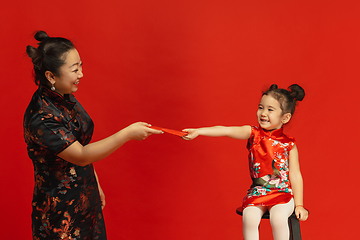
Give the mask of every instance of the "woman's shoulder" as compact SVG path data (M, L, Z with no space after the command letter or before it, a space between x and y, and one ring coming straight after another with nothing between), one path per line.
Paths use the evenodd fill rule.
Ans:
M37 122L42 122L47 119L52 119L60 116L62 114L61 113L48 98L44 97L45 96L41 94L41 91L37 90L32 97L32 98L25 112L24 117L24 123L33 124Z

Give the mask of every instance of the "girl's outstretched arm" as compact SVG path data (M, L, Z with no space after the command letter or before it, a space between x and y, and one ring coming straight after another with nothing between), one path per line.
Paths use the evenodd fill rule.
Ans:
M303 203L303 181L302 176L300 170L298 152L296 145L295 145L290 152L289 157L289 176L294 197L295 203L295 213L298 219L302 221L305 221L308 217L308 211L304 208Z
M243 126L226 127L222 126L207 127L194 129L194 128L185 129L182 131L188 133L187 135L182 138L186 140L191 140L195 138L200 135L204 136L215 137L228 137L236 139L243 139L241 140L249 139L251 132L251 126L247 125Z

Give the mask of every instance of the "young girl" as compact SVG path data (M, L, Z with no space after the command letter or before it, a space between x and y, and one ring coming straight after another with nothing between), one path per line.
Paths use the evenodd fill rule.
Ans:
M288 218L293 212L295 206L295 214L299 220L305 221L308 216L308 212L303 206L303 181L299 166L298 153L294 138L288 136L283 133L283 125L289 122L294 113L297 101L302 101L305 95L304 91L299 85L294 84L289 87L289 91L285 89L280 89L274 83L267 91L263 93L257 112L257 119L260 126L251 126L247 125L238 127L228 127L218 126L194 129L184 129L183 131L189 133L182 138L190 141L200 135L214 137L224 136L237 139L248 139L247 147L249 151L248 157L250 173L252 180L252 185L244 198L242 207L243 211L243 234L245 240L252 240L259 239L259 235L258 228L262 215L268 210L270 214L270 221L272 228L274 240L289 240Z

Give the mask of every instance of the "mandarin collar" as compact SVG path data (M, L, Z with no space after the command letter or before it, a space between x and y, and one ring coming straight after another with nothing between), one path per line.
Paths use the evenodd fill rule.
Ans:
M55 105L59 107L62 106L70 110L72 110L76 103L77 102L72 101L71 98L70 94L64 94L64 96L63 96L57 92L52 90L45 86L40 86L39 88L42 95L46 96L52 99L53 100Z
M275 139L283 136L283 128L281 127L280 129L272 130L273 131L266 130L262 128L259 126L261 134L266 136L270 138L275 138Z

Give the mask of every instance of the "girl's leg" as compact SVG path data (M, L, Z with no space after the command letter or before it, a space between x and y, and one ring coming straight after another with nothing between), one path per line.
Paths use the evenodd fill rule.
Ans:
M246 207L243 211L243 234L244 240L259 240L259 231L258 229L262 216L266 210L266 207L250 206Z
M289 240L290 232L289 234L288 220L289 216L293 213L294 209L294 199L291 199L288 203L275 205L269 209L270 215L270 221L272 229L274 240Z

